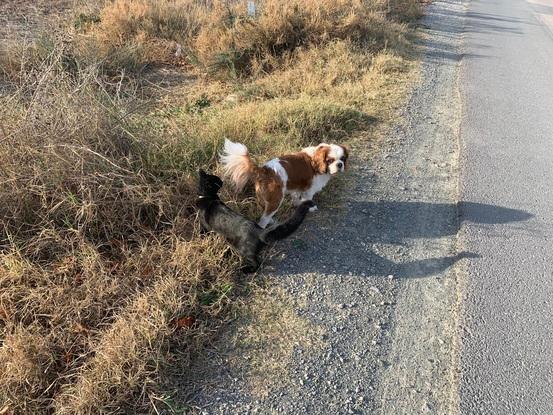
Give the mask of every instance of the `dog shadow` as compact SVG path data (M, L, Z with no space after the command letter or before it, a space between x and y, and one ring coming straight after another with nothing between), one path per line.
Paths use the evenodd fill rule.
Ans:
M307 218L305 228L286 243L287 258L278 265L282 273L315 273L387 276L391 274L399 278L422 278L438 275L462 259L480 257L476 252L449 252L451 244L446 238L457 234L463 222L472 226L502 226L531 219L533 215L525 211L498 206L473 202L443 203L401 201L375 201L371 202L350 202L342 209L315 213ZM434 252L449 253L440 257L413 258L414 253Z

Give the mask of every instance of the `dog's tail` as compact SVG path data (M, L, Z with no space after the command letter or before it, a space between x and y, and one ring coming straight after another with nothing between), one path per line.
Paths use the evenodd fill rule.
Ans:
M303 221L310 208L314 206L313 201L306 201L297 207L292 217L282 224L270 229L265 230L261 233L260 238L264 243L269 243L286 238L296 231Z
M225 175L230 178L238 191L241 191L250 179L255 173L258 167L250 157L248 150L245 145L225 139L224 147L222 152L220 155L220 161L223 166Z

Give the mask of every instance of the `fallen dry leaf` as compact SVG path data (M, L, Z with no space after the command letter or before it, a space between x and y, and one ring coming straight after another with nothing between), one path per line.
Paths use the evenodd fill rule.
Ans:
M183 317L176 320L176 326L179 328L190 328L195 322L195 318L191 316L185 316L187 317Z

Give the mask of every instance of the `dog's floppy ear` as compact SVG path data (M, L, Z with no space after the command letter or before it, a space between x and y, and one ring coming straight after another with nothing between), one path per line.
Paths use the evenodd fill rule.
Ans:
M325 145L318 146L313 155L311 161L313 169L319 174L323 174L327 173L327 165L326 161L329 150L329 146Z

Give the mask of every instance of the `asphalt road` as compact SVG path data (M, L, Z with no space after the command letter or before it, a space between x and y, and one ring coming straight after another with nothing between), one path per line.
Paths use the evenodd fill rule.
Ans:
M462 157L460 198L465 202L481 203L514 209L502 217L487 221L485 212L479 210L478 205L461 204L461 238L465 249L481 255L480 259L471 259L467 269L461 355L460 406L461 414L553 414L553 89L553 2L549 0L536 0L531 3L521 0L481 0L468 3L464 24L464 47L460 78L461 92L464 107L461 128ZM463 221L467 217L482 218L478 221Z

